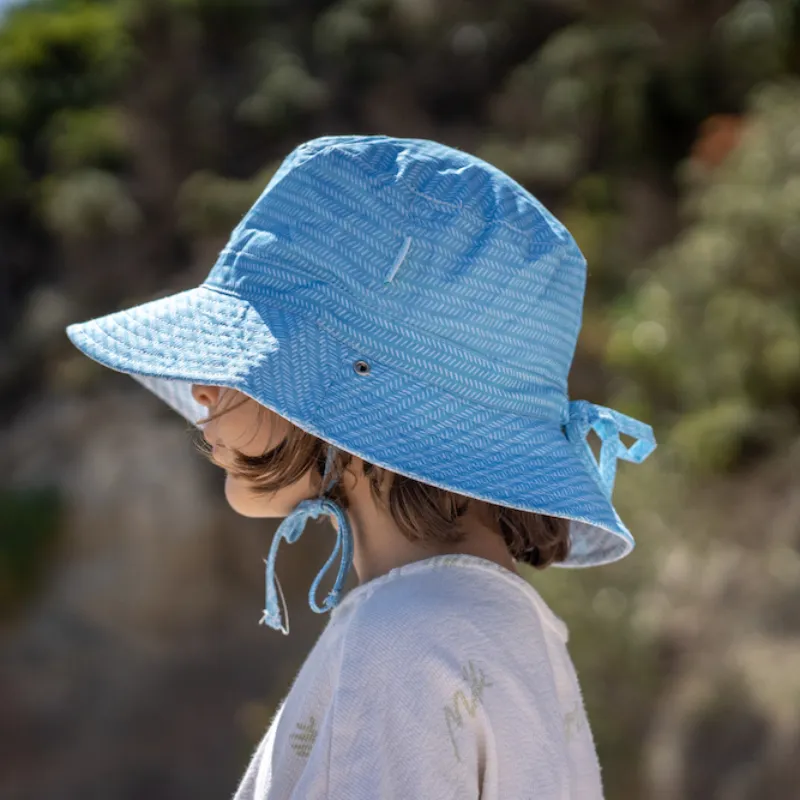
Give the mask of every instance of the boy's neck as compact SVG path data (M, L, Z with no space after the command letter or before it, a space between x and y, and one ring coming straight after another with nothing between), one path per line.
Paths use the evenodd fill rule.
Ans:
M352 528L354 543L354 553L353 564L360 583L364 583L387 573L397 567L434 556L449 554L466 554L490 560L516 573L515 563L501 535L490 528L471 510L462 518L466 535L463 541L451 544L421 541L410 541L400 530L392 518L389 510L378 503L373 496L367 479L354 479L351 472L347 485L348 503L348 515ZM360 472L358 465L353 472Z

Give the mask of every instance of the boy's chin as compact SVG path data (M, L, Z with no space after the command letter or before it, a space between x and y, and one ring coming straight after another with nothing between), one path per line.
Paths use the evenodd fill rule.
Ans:
M286 502L286 499L280 497L280 491L277 497L254 492L242 481L226 473L225 484L225 497L230 507L239 515L250 518L282 518L286 516L293 510L293 506Z

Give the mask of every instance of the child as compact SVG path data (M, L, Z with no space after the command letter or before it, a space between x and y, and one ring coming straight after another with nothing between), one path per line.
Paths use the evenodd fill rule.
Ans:
M567 377L580 327L586 263L569 233L534 197L503 173L475 157L430 141L374 137L321 137L293 151L235 230L203 286L69 328L70 339L89 356L112 368L130 373L204 430L211 458L226 470L226 497L234 509L248 516L284 516L267 559L265 625L287 631L273 569L278 543L298 539L308 518L331 516L337 537L333 553L310 589L311 607L332 616L249 764L234 800L411 798L507 800L591 800L602 796L599 768L575 673L566 647L567 629L516 570L514 564L587 566L615 561L630 552L634 541L610 502L617 458L640 462L655 447L650 427L608 409L566 397ZM339 557L334 587L318 606L317 584ZM340 591L352 562L360 582L340 603ZM598 464L585 439L592 427L603 441ZM621 431L639 439L630 449L620 443Z

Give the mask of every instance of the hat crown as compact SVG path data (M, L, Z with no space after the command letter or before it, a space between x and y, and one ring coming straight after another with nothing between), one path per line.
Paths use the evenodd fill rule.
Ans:
M273 295L294 309L339 320L345 330L356 315L358 342L367 356L381 357L381 340L390 335L396 338L392 348L439 363L449 362L455 371L495 385L505 383L515 411L526 398L558 414L566 400L566 382L580 326L586 270L585 259L566 228L524 188L498 169L469 154L430 141L374 137L328 137L305 143L290 154L232 235L206 282L242 297ZM370 323L374 325L374 341L370 341Z

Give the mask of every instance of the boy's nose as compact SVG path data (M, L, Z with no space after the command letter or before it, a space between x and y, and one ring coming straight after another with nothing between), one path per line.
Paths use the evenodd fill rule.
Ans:
M192 396L197 403L209 409L215 406L219 400L220 387L198 384L193 384L191 388Z

